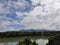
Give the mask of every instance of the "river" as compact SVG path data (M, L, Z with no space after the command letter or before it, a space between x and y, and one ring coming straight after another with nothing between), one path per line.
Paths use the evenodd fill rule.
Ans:
M39 45L47 45L45 44L49 41L46 39L37 39L35 40L31 40L33 41L37 41L35 42ZM3 43L0 43L0 45L15 45L19 43L17 42L7 42Z

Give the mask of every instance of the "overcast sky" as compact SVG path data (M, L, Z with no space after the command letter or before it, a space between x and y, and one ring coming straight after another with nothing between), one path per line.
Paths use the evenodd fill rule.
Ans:
M57 27L59 31L60 27L60 0L0 0L0 32L5 31L16 31L22 29L52 29L50 30L54 29L57 29Z

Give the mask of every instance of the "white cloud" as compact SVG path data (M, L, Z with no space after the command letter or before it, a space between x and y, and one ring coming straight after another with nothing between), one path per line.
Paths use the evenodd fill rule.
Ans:
M0 3L0 14L5 13L9 12L4 8L3 7L4 4Z
M26 13L25 12L21 12L21 10L17 12L18 9L23 9L24 11L26 5L28 5L28 2L22 0L22 3L21 0L16 2L12 2L12 1L10 1L6 3L0 3L0 29L1 31L10 31L11 30L12 31L12 30L15 30L15 29L18 30L19 30L13 27L13 26L10 27L7 27L7 25L17 25L17 24L20 24L20 19L18 23L18 20L14 20L13 18L10 18L11 16L9 18L8 15L6 15L6 14L15 12L17 14L16 19L18 17L18 18L25 18L21 16L25 15ZM13 17L13 15L12 16ZM12 8L13 8L13 9ZM22 25L22 24L21 25ZM19 28L20 29L20 28Z
M43 8L40 6L36 6L38 7L35 7L33 11L30 12L30 15L35 16L40 14L41 11L42 13Z
M0 28L2 29L2 28L5 28L3 30L5 29L5 30L10 30L11 29L11 30L15 30L15 28L12 27L9 28L9 27L6 27L6 25L16 25L16 24L22 24L27 27L26 28L40 29L43 28L43 29L55 29L56 26L53 25L53 26L52 25L53 23L55 24L55 23L57 24L56 22L60 22L60 18L59 17L60 17L60 1L59 0L31 0L32 1L32 6L30 6L35 8L28 12L21 12L21 10L24 10L25 9L25 6L29 6L29 3L27 1L22 0L22 3L21 0L17 1L17 2L12 2L12 1L8 2L8 4L7 4L8 6L6 8L3 8L3 6L4 4L0 3L0 15L1 13L4 14L4 16L0 16L0 19L1 21L0 21L0 25L1 25ZM10 12L11 13L11 12L15 12L17 15L16 17L21 18L22 15L26 15L26 17L24 17L24 19L21 22L18 22L18 21L11 18L8 18L8 17L7 18L5 14L8 12L8 13ZM40 2L41 6L37 6ZM13 9L10 9L12 7L16 8L14 9L14 10ZM16 11L20 9L21 9L20 11ZM2 18L6 19L6 20L1 19ZM12 22L8 20L12 20ZM11 11L11 10L13 10ZM4 23L4 22L6 22ZM34 7L35 6L35 7ZM16 10L15 9L16 9ZM19 21L20 21L20 20ZM16 29L17 30L17 29Z
M41 0L30 0L32 1L32 5L36 5L35 6L39 4Z
M54 4L55 9L60 9L60 3L56 2Z
M42 6L38 6L34 8L34 10L29 12L27 16L21 23L23 23L27 28L40 29L40 28L47 29L55 29L55 26L51 27L49 26L54 23L56 22L54 21L58 22L56 21L60 21L60 18L57 17L60 17L59 15L60 15L58 12L60 11L60 3L57 2L53 0L44 0L40 2L42 3L41 4ZM34 3L36 3L34 1L36 0L31 1ZM43 6L44 4L44 7L41 7ZM38 2L38 1L37 0L37 2Z

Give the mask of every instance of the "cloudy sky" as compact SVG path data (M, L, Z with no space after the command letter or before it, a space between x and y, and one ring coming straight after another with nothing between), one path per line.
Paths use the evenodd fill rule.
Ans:
M16 31L22 29L58 29L59 31L60 27L59 29L60 25L60 0L0 0L0 32L5 31Z

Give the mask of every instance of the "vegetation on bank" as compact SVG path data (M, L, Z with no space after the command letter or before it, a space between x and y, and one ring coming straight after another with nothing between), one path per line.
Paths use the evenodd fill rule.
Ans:
M42 36L42 32L34 32L36 31L32 32L24 32L16 31L18 32L14 31L9 31L11 32L0 32L0 38L4 38L15 37L20 37L24 36L22 37L27 36ZM57 34L60 34L60 31L47 31L45 32L43 31L44 36L53 36Z
M31 42L33 41L29 38L24 39L21 43L20 41L17 45L38 45L35 41Z
M47 40L49 40L47 44L45 45L60 45L60 34L56 35L53 37L51 37Z
M0 32L0 42L10 42L13 41L13 42L17 41L15 42L22 41L26 38L28 37L32 39L36 39L40 38L38 39L42 38L42 32L34 32L36 31L30 32L24 32L16 31L18 32L14 31L9 31L11 32ZM44 35L44 39L47 39L51 36L55 36L56 34L60 34L60 31L43 31Z
M5 38L7 37L3 38L0 38L0 43L5 42L20 42L18 41L22 42L24 39L29 38L34 40L42 38L39 36L23 36L25 37L21 36L23 37L13 37Z
M31 42L31 40L29 38L31 38L32 39L32 36L33 38L37 38L38 36L40 38L42 37L42 33L44 34L44 39L45 37L49 37L48 41L49 40L48 43L46 45L57 45L57 44L60 45L59 41L60 42L60 31L43 31L43 32L36 32L34 31L34 32L20 32L20 31L15 32L15 31L10 31L10 32L0 32L0 42L4 42L5 39L5 43L7 40L10 41L10 42L13 41L13 42L16 41L20 43L16 45L28 45L31 44L31 45L35 45L35 44L38 45L38 44L36 44L35 40L34 42ZM29 42L28 44L25 43L25 42ZM27 39L28 41L26 41ZM29 37L29 38L26 37ZM57 34L57 35L56 34ZM59 34L59 35L58 34ZM56 36L55 36L56 35ZM31 43L30 43L31 42Z

